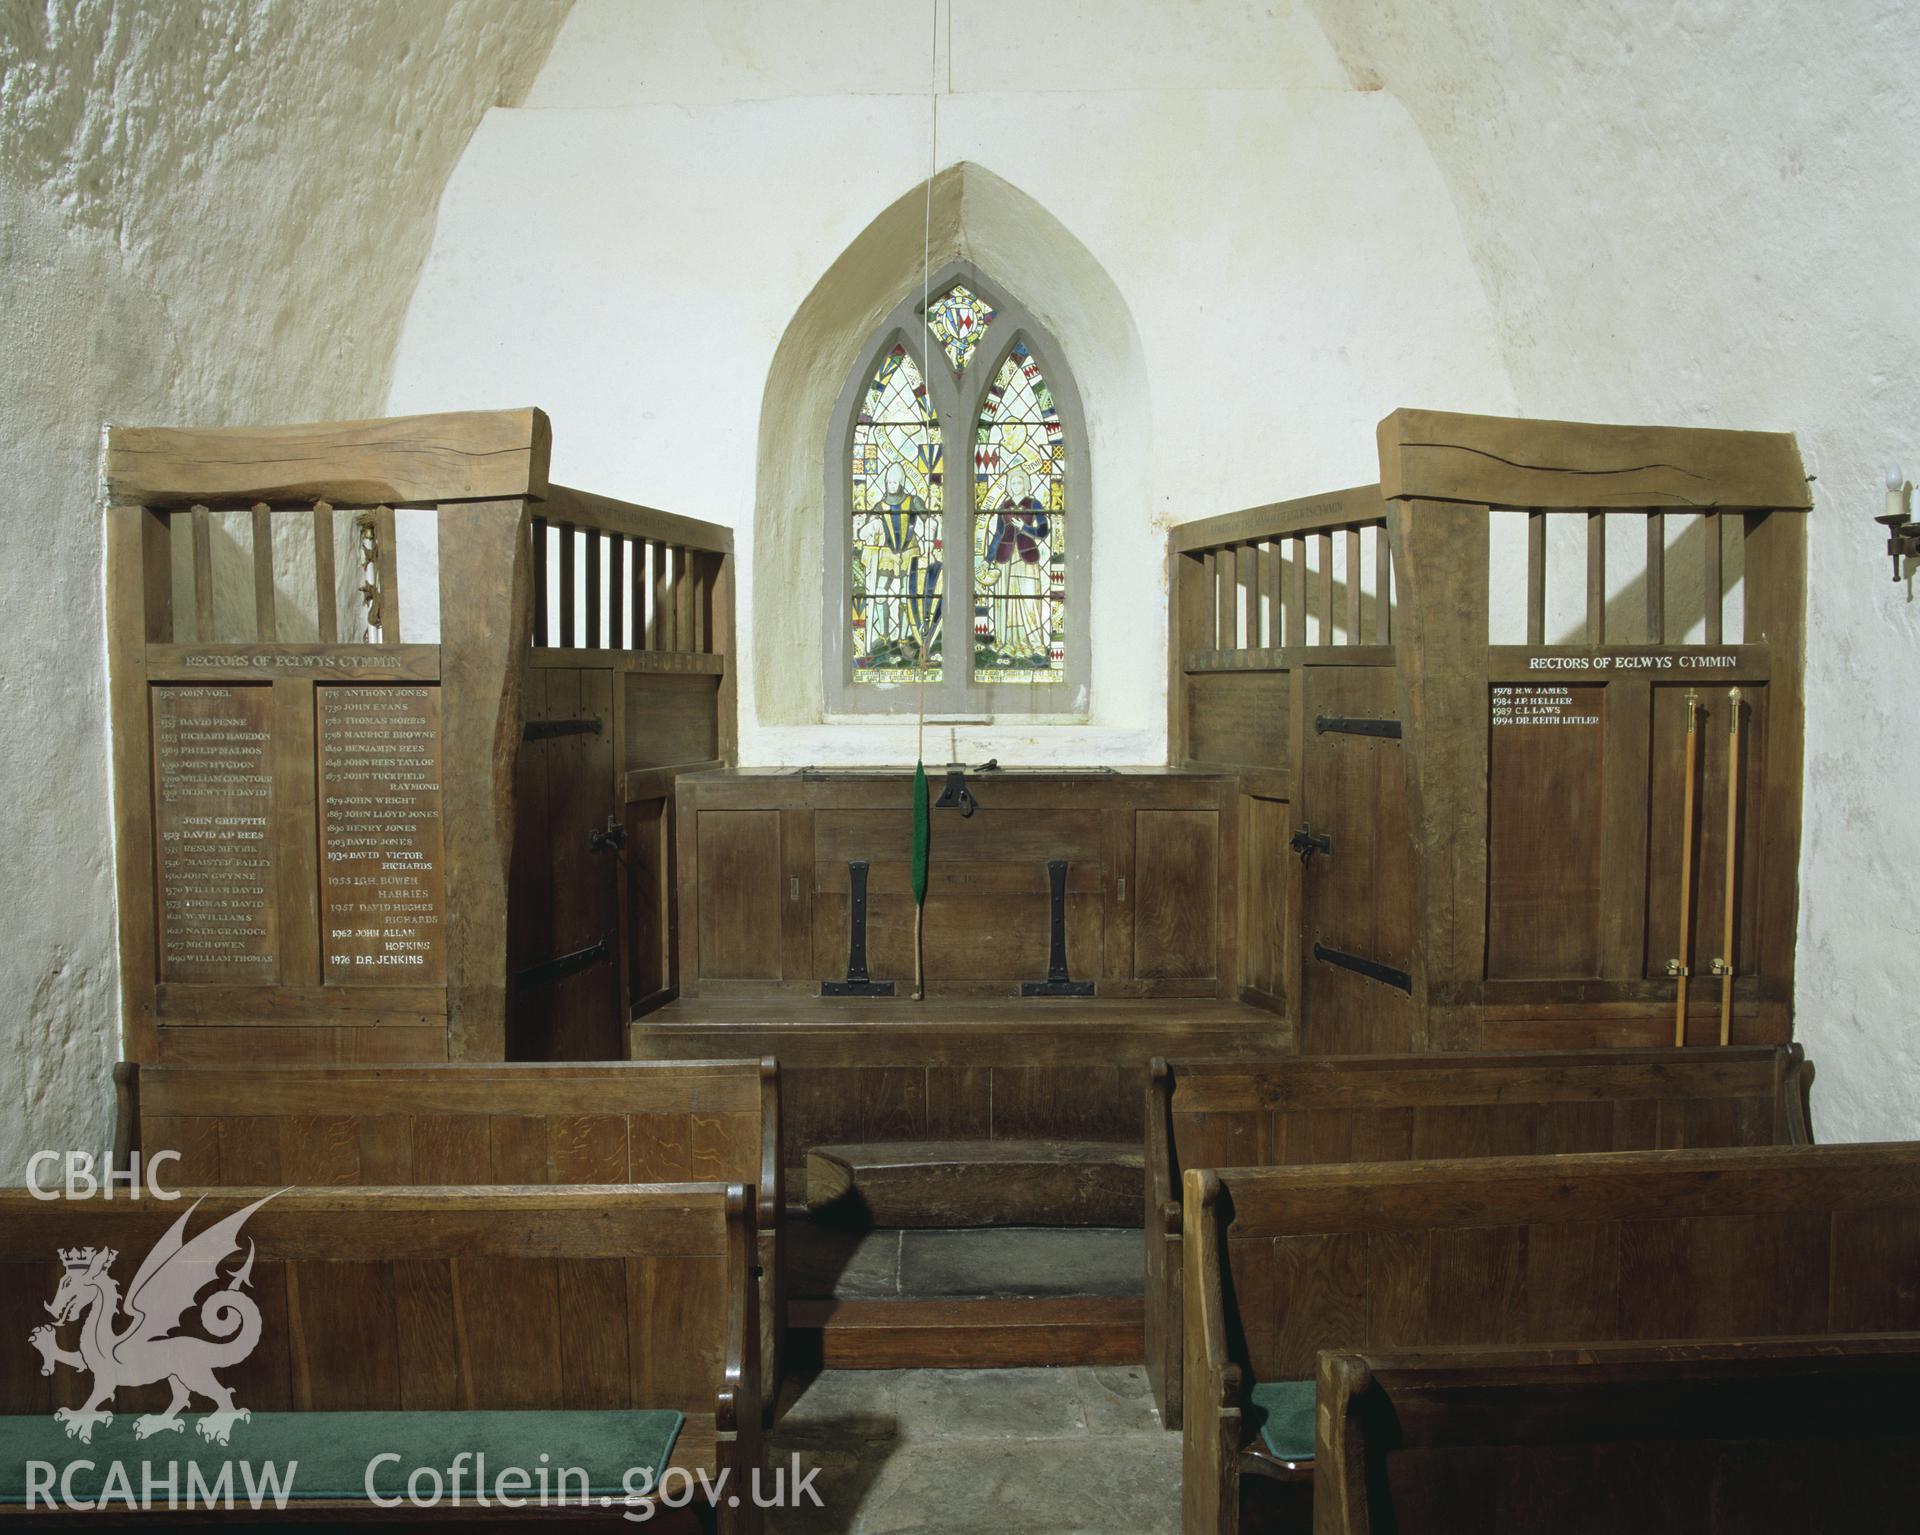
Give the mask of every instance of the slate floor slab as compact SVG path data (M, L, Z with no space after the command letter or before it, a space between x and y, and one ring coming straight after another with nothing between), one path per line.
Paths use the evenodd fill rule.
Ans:
M822 1508L775 1510L768 1517L773 1535L1074 1535L1173 1535L1179 1524L1180 1438L1157 1425L1143 1369L1116 1367L977 1371L828 1371L789 1386L770 1440L770 1457L783 1466L798 1452L803 1470L818 1466Z

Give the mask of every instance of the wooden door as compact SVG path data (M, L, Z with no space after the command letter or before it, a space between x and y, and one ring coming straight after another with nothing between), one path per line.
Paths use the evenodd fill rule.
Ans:
M526 725L516 764L515 842L511 877L508 1058L534 1060L617 1060L623 1058L620 970L621 854L594 841L616 813L612 673L606 669L529 666L524 703Z
M1303 873L1300 1033L1303 1054L1397 1052L1412 1048L1414 1015L1411 994L1414 870L1407 817L1402 744L1397 733L1394 675L1390 667L1304 667L1306 702L1299 811L1308 837L1316 840Z

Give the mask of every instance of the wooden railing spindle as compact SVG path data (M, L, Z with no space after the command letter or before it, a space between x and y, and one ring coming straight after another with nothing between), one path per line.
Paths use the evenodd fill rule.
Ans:
M637 652L651 649L648 622L649 559L652 546L651 541L636 537L632 543L631 579L630 583L631 607L632 649Z
M1256 544L1243 544L1235 550L1236 576L1235 584L1240 598L1240 631L1236 637L1237 649L1258 649L1260 645L1260 546Z
M673 647L673 629L670 546L664 543L656 543L653 547L653 640L651 648L662 651L670 651Z
M1387 528L1383 525L1375 528L1376 605L1374 631L1374 643L1382 645L1392 642L1392 571L1391 546Z
M1717 511L1704 514L1702 525L1705 537L1704 590L1705 644L1716 645L1723 643L1723 629L1724 613L1722 517Z
M1278 648L1283 644L1281 624L1283 608L1281 573L1282 568L1279 540L1263 539L1259 544L1259 584L1262 597L1262 629L1260 642L1263 648Z
M575 580L576 558L576 529L572 524L562 523L559 527L559 628L557 639L559 648L572 648L577 645L576 628L576 591Z
M1606 556L1606 514L1597 510L1587 512L1587 578L1586 631L1588 647L1599 648L1606 643L1606 607L1607 585Z
M601 636L602 594L602 550L603 532L597 528L584 529L585 545L585 633L583 639L584 649L603 649Z
M1526 590L1527 644L1544 645L1545 639L1547 514L1542 510L1528 512L1527 536L1528 540Z
M1233 650L1237 643L1237 596L1235 588L1236 559L1233 547L1228 545L1220 551L1215 566L1215 610L1217 622L1214 645L1220 650Z
M395 514L392 507L383 505L375 508L373 515L377 544L376 567L381 606L380 642L388 644L397 643L401 637L401 609L399 585L397 575L397 539Z
M1347 585L1346 618L1347 644L1354 645L1362 644L1362 541L1359 526L1346 529L1346 581Z
M1288 539L1290 565L1288 573L1287 622L1287 646L1304 647L1308 641L1306 593L1306 537L1297 535Z
M1666 604L1664 575L1666 546L1665 539L1665 514L1654 510L1646 515L1646 558L1644 582L1646 595L1648 644L1660 645L1665 643L1665 612Z
M320 644L339 643L337 574L333 509L330 503L323 499L315 502L312 514L313 524L317 633Z
M537 647L549 647L552 643L549 629L548 566L548 524L544 518L534 517L532 521L531 575L532 597L532 643Z
M256 639L264 644L277 641L277 622L274 585L272 511L267 503L255 503L251 509L251 521L256 629Z
M1324 531L1315 535L1319 562L1316 602L1321 624L1319 644L1330 645L1334 643L1335 627L1333 588L1333 537L1331 531Z
M191 535L195 615L195 639L202 643L212 643L214 639L214 594L211 546L211 513L205 505L194 505L191 509Z
M608 635L607 648L617 651L628 648L625 633L625 614L627 583L626 560L629 541L624 535L613 534L608 537L609 565L607 584L608 596Z

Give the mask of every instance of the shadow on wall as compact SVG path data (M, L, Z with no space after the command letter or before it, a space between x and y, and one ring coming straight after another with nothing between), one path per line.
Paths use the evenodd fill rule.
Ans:
M970 261L1018 297L1058 341L1082 383L1093 483L1102 489L1094 515L1103 523L1145 527L1150 515L1147 460L1149 405L1141 341L1130 310L1110 276L1085 245L1030 195L977 165L962 162L940 172L915 186L880 213L836 259L798 308L777 347L762 400L751 582L743 600L752 607L753 708L761 724L817 724L824 707L822 636L817 584L795 575L822 569L826 491L823 453L833 407L866 342L888 313L923 282L923 250L935 269L953 260ZM1096 643L1101 624L1096 558L1093 622Z

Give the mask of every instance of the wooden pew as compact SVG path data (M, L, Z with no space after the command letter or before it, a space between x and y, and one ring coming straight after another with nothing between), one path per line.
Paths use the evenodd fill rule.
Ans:
M1381 1535L1400 1529L1430 1535L1637 1532L1647 1535L1782 1535L1820 1529L1888 1535L1914 1528L1912 1476L1920 1460L1920 1335L1908 1333L1720 1343L1322 1353L1319 1361L1314 1503L1317 1535Z
M1616 1153L1185 1171L1185 1318L1184 1529L1188 1533L1238 1530L1243 1475L1297 1484L1308 1473L1256 1443L1249 1417L1254 1383L1311 1382L1320 1350L1754 1337L1920 1330L1920 1143Z
M17 1455L0 1477L22 1478L18 1447L30 1437L103 1464L115 1458L169 1460L207 1449L197 1428L210 1403L196 1395L180 1432L136 1440L131 1417L167 1407L166 1386L122 1384L109 1403L119 1422L90 1424L91 1442L69 1441L50 1427L49 1414L85 1404L93 1380L61 1362L47 1375L32 1334L63 1281L66 1249L114 1249L107 1272L130 1298L143 1259L190 1208L188 1237L265 1197L234 1235L234 1248L196 1286L202 1296L247 1261L246 1289L258 1312L257 1343L214 1377L252 1418L231 1424L228 1451L237 1459L306 1454L314 1464L327 1446L382 1444L409 1466L450 1463L410 1457L410 1444L437 1456L488 1431L471 1413L669 1409L686 1415L668 1464L727 1475L735 1487L764 1461L755 1354L758 1338L753 1199L738 1183L575 1188L221 1189L189 1201L44 1199L24 1190L0 1190L0 1414L0 1431ZM528 1462L544 1447L558 1466L589 1424L615 1435L632 1423L576 1418L516 1424ZM662 1516L668 1527L752 1533L761 1523L750 1495L737 1507ZM286 1515L371 1514L364 1498L291 1502ZM467 1517L520 1520L536 1511L469 1506ZM398 1423L300 1415L399 1412ZM205 1337L190 1309L182 1332ZM57 1341L76 1347L70 1325Z
M405 1066L117 1066L120 1166L131 1151L177 1150L182 1160L162 1175L169 1182L211 1187L244 1184L354 1185L740 1182L756 1190L762 1402L770 1408L777 1394L784 1332L785 1266L779 1219L784 1190L778 1065L766 1060L570 1064L488 1063Z
M1165 1427L1181 1423L1181 1171L1187 1167L1268 1166L1544 1153L1809 1143L1810 1066L1798 1045L1710 1050L1600 1049L1562 1052L1294 1057L1258 1062L1153 1062L1146 1094L1146 1350L1149 1375Z

